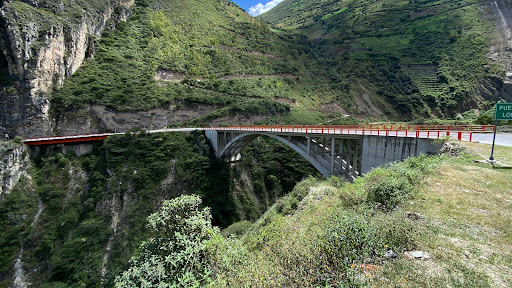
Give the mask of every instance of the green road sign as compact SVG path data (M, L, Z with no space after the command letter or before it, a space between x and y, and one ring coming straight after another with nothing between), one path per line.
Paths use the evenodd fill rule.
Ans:
M496 106L496 110L495 119L498 120L512 120L512 103L497 103Z

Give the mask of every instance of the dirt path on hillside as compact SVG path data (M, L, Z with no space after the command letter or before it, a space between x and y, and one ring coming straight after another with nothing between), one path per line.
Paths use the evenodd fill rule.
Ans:
M174 82L178 83L185 79L185 74L180 72L163 69L157 69L154 79L158 81L170 82ZM242 74L226 75L216 78L220 80L239 79L262 78L282 77L283 78L293 78L298 77L291 74L286 73L282 74L267 74L263 75L257 74ZM200 81L204 78L197 77L193 77Z
M240 79L259 78L266 78L277 77L288 78L292 78L296 77L296 76L289 74L268 74L264 75L252 74L239 74L235 75L227 75L219 77L218 79L226 80L229 79Z

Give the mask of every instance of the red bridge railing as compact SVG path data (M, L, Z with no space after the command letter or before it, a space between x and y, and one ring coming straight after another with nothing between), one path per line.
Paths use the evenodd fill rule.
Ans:
M81 142L98 141L106 139L109 136L114 135L114 133L97 133L95 134L72 135L66 136L42 137L36 138L26 139L22 142L27 145L44 145L57 144L68 143Z
M203 128L206 130L244 131L296 133L321 134L368 135L404 137L429 138L455 137L459 140L472 142L472 133L490 133L494 132L494 125L412 125L390 124L369 124L367 125L267 125L245 126L235 126L221 127Z
M303 131L304 129L330 131L343 129L356 130L371 130L375 131L379 130L384 131L442 131L479 132L486 133L490 133L494 132L494 125L411 125L389 124L367 124L365 125L262 125L240 126L212 127L204 128L206 130L228 130L241 129L249 131L257 131L261 129L267 131L279 132L281 129Z

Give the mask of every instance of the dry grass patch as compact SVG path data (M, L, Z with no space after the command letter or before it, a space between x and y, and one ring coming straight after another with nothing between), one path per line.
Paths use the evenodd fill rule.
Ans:
M470 154L476 158L474 159L482 160L487 159L490 157L492 146L491 144L475 143L464 143L463 145L467 148ZM496 145L494 152L494 158L505 166L508 167L512 167L512 153L510 152L512 148L503 146Z
M436 175L427 179L417 202L419 210L431 217L458 222L495 228L505 232L512 219L512 201L506 201L512 198L511 184L512 180L512 173L508 176L498 172L490 167L484 167L472 166L466 167L467 163L449 163L438 168Z
M512 171L508 169L497 169L488 164L474 162L475 159L484 159L489 157L490 151L490 145L470 143L466 145L468 154L454 161L448 161L439 167L434 174L426 178L417 195L407 208L426 217L426 224L419 224L425 231L419 248L431 253L432 259L427 261L401 259L388 265L378 283L391 288L398 282L400 286L418 287L512 287L512 224ZM509 163L512 158L512 148L496 146L495 157L503 163ZM406 284L399 281L401 278L410 280Z

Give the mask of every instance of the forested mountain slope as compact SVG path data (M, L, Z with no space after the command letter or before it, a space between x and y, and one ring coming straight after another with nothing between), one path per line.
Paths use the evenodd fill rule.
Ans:
M214 119L235 114L270 114L287 111L288 107L274 100L292 104L296 98L305 98L306 94L293 86L305 86L300 82L308 64L307 55L301 57L292 42L274 35L266 25L254 20L240 8L229 1L198 1L141 1L136 3L134 14L125 24L119 25L117 30L103 35L96 57L75 74L73 78L54 94L52 99L57 114L69 108L81 108L90 104L101 105L116 112L123 111L133 112L161 108L156 118L148 121L157 121L161 125L199 118L198 124L204 124L201 118ZM140 126L148 126L152 123L142 122ZM199 114L193 112L201 109Z
M510 99L511 92L509 83L510 63L509 43L510 37L510 13L511 1L452 0L428 1L365 1L357 0L335 1L305 0L286 0L259 18L280 29L302 33L315 43L323 57L332 59L337 72L354 82L363 82L365 86L374 88L373 93L384 97L402 112L442 117L484 106L487 101L493 102L501 98Z
M2 42L2 130L13 135L71 134L110 130L125 131L132 127L155 128L171 125L203 125L269 123L346 123L349 115L361 119L411 120L415 118L451 118L470 109L485 108L498 99L510 99L511 91L507 71L512 65L509 49L510 28L508 23L511 1L358 1L285 1L259 18L272 24L274 29L250 16L229 0L176 1L142 0L114 5L100 3L93 5L76 2L64 5L47 1L34 5L16 1L4 3L2 17L6 40ZM16 39L23 39L28 45L16 46ZM7 113L12 106L16 113ZM19 63L11 59L26 59Z
M5 3L3 9L4 28L8 36L3 43L3 87L5 114L9 106L19 107L15 117L5 116L2 130L11 134L30 135L83 133L101 130L125 131L134 126L157 128L174 123L178 125L195 125L262 121L266 116L279 114L285 117L268 121L316 123L342 117L345 109L351 113L362 114L350 98L344 80L327 72L324 63L317 61L306 38L300 34L272 32L267 25L256 20L230 1L221 0L177 1L146 0L129 2L131 16L118 23L113 21L102 34L84 31L84 39L71 36L55 42L55 26L72 33L79 10L63 13L60 8L32 5L16 1ZM71 62L72 44L82 42L80 51L89 58L78 68L69 69L59 64ZM26 33L34 22L30 18L35 16L37 35L17 52L14 38L28 37ZM16 65L11 59L26 58L27 63L19 74L11 73ZM31 129L32 125L20 125L25 119L46 129ZM42 115L39 122L32 121L31 114ZM48 65L44 66L46 57L50 58ZM28 82L23 75L30 75ZM25 102L31 102L29 109ZM112 12L119 14L115 7Z
M229 1L137 1L132 17L125 23L121 23L115 31L104 34L100 42L97 55L81 69L61 88L52 95L53 113L59 133L76 133L72 124L81 123L84 129L111 130L122 130L136 125L148 128L169 125L202 125L268 123L299 123L316 124L334 119L343 120L344 113L365 115L359 106L366 107L355 102L349 90L349 84L336 73L331 74L327 64L312 51L311 43L303 35L294 33L274 33L267 25L256 20ZM394 115L394 108L382 102L383 109ZM76 111L87 111L81 114Z

